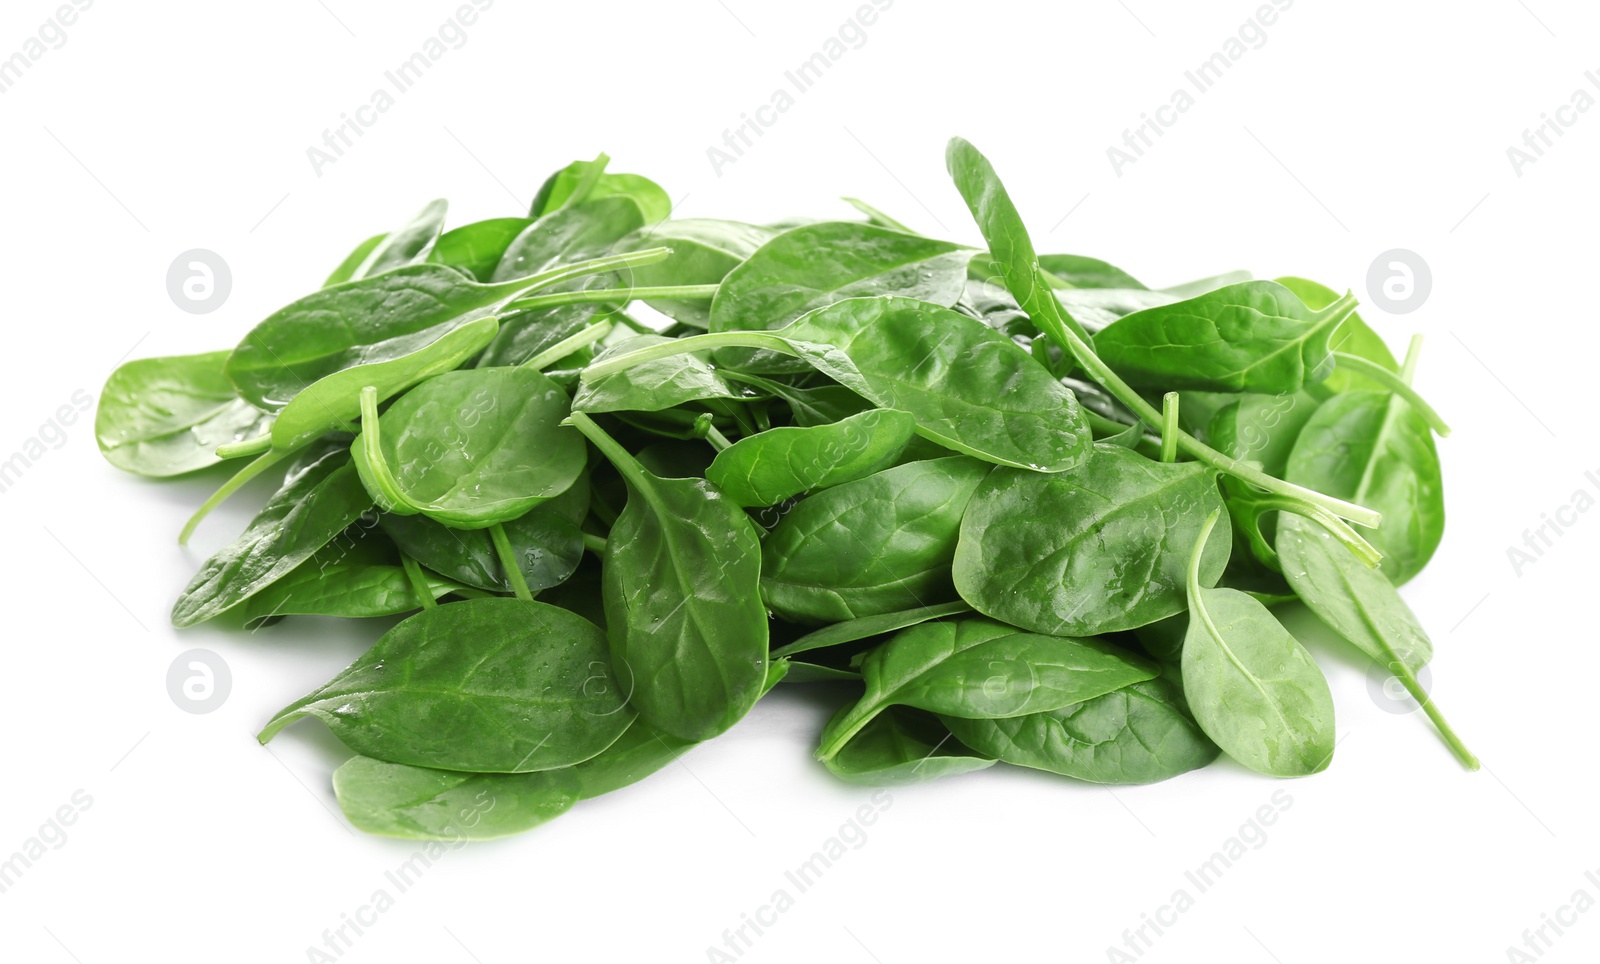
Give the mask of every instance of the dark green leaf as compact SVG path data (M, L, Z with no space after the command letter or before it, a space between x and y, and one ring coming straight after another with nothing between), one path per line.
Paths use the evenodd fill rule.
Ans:
M822 426L777 428L742 439L718 454L705 475L735 502L746 507L774 505L796 495L859 479L892 465L914 433L918 422L912 415L892 410L874 409Z

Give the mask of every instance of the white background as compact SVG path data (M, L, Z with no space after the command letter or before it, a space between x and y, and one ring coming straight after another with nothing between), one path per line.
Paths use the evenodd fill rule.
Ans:
M977 240L941 162L946 137L962 133L992 156L1043 250L1100 255L1158 286L1236 268L1305 275L1365 295L1368 266L1381 251L1407 247L1432 265L1433 294L1412 314L1363 311L1399 352L1414 330L1429 337L1418 384L1457 429L1443 444L1451 528L1434 565L1405 592L1437 640L1433 692L1486 767L1463 773L1420 717L1380 709L1356 660L1318 649L1335 695L1343 743L1329 772L1295 783L1266 780L1227 762L1162 785L1113 792L1007 768L893 792L891 806L853 849L743 954L744 961L1101 961L1219 847L1279 790L1293 806L1142 958L1150 962L1498 961L1582 888L1598 899L1593 765L1597 512L1581 516L1551 550L1517 574L1506 553L1600 471L1594 424L1594 233L1600 110L1584 114L1519 177L1505 150L1590 81L1600 10L1573 2L1297 3L1120 178L1105 153L1252 16L1254 2L897 3L739 160L716 174L706 154L853 14L854 0L779 5L747 0L588 4L497 4L339 161L315 174L305 152L452 16L453 1L298 0L254 5L170 2L95 5L0 100L4 153L5 375L0 380L0 458L21 449L78 389L94 395L118 359L228 348L268 312L314 288L354 243L446 195L455 222L520 213L548 171L601 150L668 187L684 217L850 216L838 195L865 197L922 230ZM337 812L327 778L345 753L316 723L301 723L265 750L250 735L278 707L329 677L383 628L298 618L257 634L169 629L166 610L197 564L236 533L264 490L248 492L181 550L172 537L217 477L148 484L105 465L85 420L0 497L8 612L0 719L8 771L0 798L0 857L21 845L81 788L94 803L0 900L4 959L29 962L296 961L385 886L397 902L340 959L355 962L702 961L870 796L834 782L808 758L828 704L814 692L780 691L730 733L641 785L587 804L531 834L451 852L402 895L383 879L414 846L352 833ZM212 715L186 715L167 696L167 665L189 647L213 649L232 665L233 695ZM167 266L189 248L214 249L232 265L232 297L212 315L182 313L166 294ZM0 13L0 57L21 49L56 4L11 0ZM1544 961L1592 961L1600 950L1600 913L1588 911L1544 955Z

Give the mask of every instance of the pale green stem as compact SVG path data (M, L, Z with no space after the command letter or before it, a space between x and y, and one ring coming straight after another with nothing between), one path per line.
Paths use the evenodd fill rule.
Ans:
M511 302L505 308L506 312L532 310L573 304L594 303L623 305L631 301L657 299L687 300L692 299L711 299L717 294L719 284L702 285L676 285L589 289L532 296Z
M401 553L402 566L414 593L417 597L422 609L427 610L436 608L437 604L428 582L419 565L411 556Z
M600 536L588 533L583 533L582 537L584 548L598 556L603 558L607 545L607 540Z
M1164 463L1174 463L1177 459L1177 453L1179 422L1179 392L1167 392L1163 398L1161 449L1160 461Z
M614 326L610 321L602 321L578 332L534 356L517 367L535 371L539 371L581 349L602 339L608 335Z
M1334 352L1337 367L1373 380L1411 405L1440 437L1448 437L1451 430L1434 408L1424 400L1409 383L1409 379L1365 358L1341 352ZM1414 354L1408 354L1408 364L1414 364Z
M281 451L269 449L242 469L220 487L199 507L182 528L178 540L180 545L186 544L199 525L210 513L230 496L267 469L291 455L292 451Z
M497 523L489 527L490 536L508 582L517 598L526 601L533 601L533 596L528 587L517 558L502 524Z
M269 431L250 439L221 445L216 450L216 455L220 458L226 460L241 457L259 455L270 449L272 442L272 435Z

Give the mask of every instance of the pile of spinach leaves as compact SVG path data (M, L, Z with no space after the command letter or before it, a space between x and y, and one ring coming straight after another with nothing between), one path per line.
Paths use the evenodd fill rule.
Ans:
M341 806L363 830L410 837L496 836L528 829L593 796L636 782L737 723L778 682L829 684L843 703L821 730L819 760L841 780L875 785L916 781L1009 763L1109 785L1162 781L1227 755L1261 774L1295 777L1325 769L1335 746L1333 695L1314 659L1273 611L1300 604L1411 690L1462 764L1478 766L1416 680L1432 643L1395 588L1418 573L1438 547L1445 519L1435 437L1449 430L1411 385L1417 348L1398 361L1342 295L1308 281L1230 276L1157 291L1093 257L1038 253L988 159L956 138L946 163L986 242L981 249L925 237L859 202L866 219L757 224L669 218L668 194L645 177L608 171L605 155L552 174L528 213L445 229L444 201L358 246L319 289L261 321L232 351L128 362L110 376L96 419L97 439L111 463L147 477L178 477L237 459L242 465L183 529L186 540L210 509L258 475L281 470L281 485L238 539L207 560L173 607L178 627L226 616L252 626L301 615L403 618L351 666L268 721L262 742L303 716L321 720L357 755L332 776Z

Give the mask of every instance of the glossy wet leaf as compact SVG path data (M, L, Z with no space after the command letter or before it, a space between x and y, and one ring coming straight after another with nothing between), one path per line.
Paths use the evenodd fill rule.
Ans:
M239 398L222 370L229 353L225 352L138 360L123 364L110 375L100 397L95 419L96 440L104 457L120 469L151 477L168 477L195 471L221 462L214 452L217 446L253 438L270 428L272 417Z
M1383 513L1379 528L1362 532L1364 537L1383 554L1382 571L1395 586L1403 585L1421 571L1435 553L1444 535L1445 519L1442 473L1433 434L1425 420L1404 400L1386 392L1349 390L1327 400L1299 433L1286 467L1285 480L1354 502Z
M627 197L615 196L592 200L546 214L523 229L507 247L490 280L500 282L528 277L548 270L559 264L583 261L608 253L620 240L636 231L646 222L637 204Z
M1005 719L971 720L947 717L943 721L957 738L979 752L1011 764L1052 772L1094 783L1111 785L1156 783L1211 764L1220 752L1183 708L1181 692L1174 683L1159 677L1136 682L1110 693L1056 710Z
M359 479L342 444L329 443L307 450L290 466L278 491L270 498L239 538L207 560L180 596L172 611L172 621L178 628L198 624L236 606L296 568L337 537L373 505Z
M1211 512L1223 507L1212 473L1199 463L1160 464L1121 447L1100 445L1080 471L1053 476L999 467L978 489L967 508L954 561L955 586L978 612L1037 632L1088 636L1135 628L1181 612L1187 606L1183 579L1189 551ZM1230 536L1224 524L1209 539L1201 572L1205 583L1214 586L1228 561Z
M659 411L693 401L715 398L741 398L745 393L736 385L731 385L716 371L703 354L686 353L647 362L616 373L581 383L572 403L574 410L596 413L618 411ZM649 346L672 340L656 335L640 335L611 344L596 356L596 362Z
M716 456L705 476L738 504L749 507L775 505L791 497L862 478L892 465L913 435L918 424L912 415L892 410L874 409L825 426L777 428L741 439Z
M560 768L591 758L613 743L634 719L611 672L603 631L574 613L542 603L503 598L483 598L448 604L412 616L388 632L367 652L328 683L277 713L258 737L264 744L291 722L308 717L319 719L350 749L374 759L440 769L488 773L519 773Z
M1261 603L1239 590L1203 587L1198 578L1199 551L1195 551L1188 581L1190 619L1182 654L1183 688L1192 713L1207 736L1238 762L1258 772L1275 776L1299 776L1322 771L1331 760L1335 745L1334 708L1325 677L1305 649Z
M963 601L958 600L903 611L856 618L835 623L807 634L773 651L774 658L787 657L818 649L835 647L885 634L939 618L971 612L971 608Z
M946 622L926 623L906 629L867 653L859 666L867 691L850 710L833 718L824 732L818 756L823 760L834 754L872 719L891 705L904 705L948 716L983 719L1023 716L1069 706L1158 675L1154 664L1102 641L1033 634L979 616Z
M365 262L374 249L385 241L387 233L380 233L367 239L357 246L323 283L323 287L330 287L353 279L357 271Z
M613 197L624 197L634 202L642 212L646 224L655 224L669 217L671 210L671 199L663 188L642 175L606 171L594 180L586 194L585 201ZM567 204L574 190L585 180L591 161L576 161L549 177L541 187L532 205L532 215L538 217L547 214Z
M1357 355L1372 361L1393 372L1400 372L1400 366L1385 342L1362 318L1359 313L1352 313L1334 334L1329 347L1334 351ZM1336 302L1340 296L1334 290L1310 280L1294 277L1280 277L1275 281L1291 291L1311 310L1320 310ZM1320 392L1340 392L1352 390L1381 390L1383 386L1361 374L1336 368L1333 372L1315 387Z
M442 264L409 265L372 278L355 280L316 292L281 309L253 328L233 351L224 370L243 398L266 411L279 411L308 385L341 370L411 353L466 322L492 315L494 307L523 290L522 282L488 286L471 280L455 269Z
M525 584L533 593L561 584L570 577L581 561L583 552L581 523L588 512L590 491L586 478L582 475L567 491L502 524L510 546L518 559ZM428 569L444 577L481 590L506 593L513 592L487 530L450 528L423 515L407 516L385 512L379 524L398 547Z
M605 607L614 663L642 717L661 730L685 740L703 740L722 732L746 714L758 698L766 678L768 625L759 590L761 551L756 531L744 512L703 479L662 479L649 472L580 413L572 417L624 477L629 491L627 503L607 537L602 576Z
M1386 666L1391 660L1390 650L1415 670L1432 660L1433 646L1420 622L1383 572L1367 567L1322 528L1302 517L1286 514L1279 521L1276 544L1286 580L1303 602L1322 620L1369 657Z
M1100 259L1080 255L1060 254L1038 255L1039 266L1056 278L1080 289L1146 289L1145 285L1123 270Z
M722 282L710 310L711 331L779 329L810 311L851 298L894 295L942 306L952 306L962 293L972 251L954 244L856 222L826 222L794 228L771 239L730 272ZM719 354L719 361L732 367L756 371L803 371L805 364L791 357L732 348Z
M572 768L510 774L486 774L447 771L385 762L357 755L339 767L333 774L333 787L342 811L355 827L369 833L408 839L454 841L494 839L526 831L563 814L578 802L578 784Z
M381 401L436 375L452 371L490 342L497 330L496 318L485 316L445 330L432 329L410 336L389 340L374 350L369 360L335 371L304 387L280 410L272 427L272 448L288 452L329 431L350 428L360 413L360 394L365 387L374 387Z
M974 491L992 467L985 463L960 456L905 464L825 490L798 503L762 541L762 596L773 613L790 621L817 624L906 610L952 600L954 593L950 569L963 514Z
M984 769L994 765L995 759L972 751L956 742L937 720L923 713L893 706L871 720L832 756L822 761L831 774L847 783L868 786L902 786ZM838 716L850 713L851 706L839 710Z
M448 207L448 201L440 199L431 202L405 224L383 236L352 274L352 278L372 277L394 269L426 259L440 238Z
M377 523L361 520L287 574L244 601L237 610L247 623L290 615L312 615L364 618L398 615L423 607L395 552L382 535L372 532ZM455 581L436 575L425 575L432 596L435 600L461 587Z
M1292 392L1327 377L1333 370L1330 342L1337 329L1353 310L1354 300L1347 297L1319 310L1310 309L1286 287L1266 280L1233 284L1171 305L1149 308L1123 317L1095 335L1094 346L1101 358L1132 386L1166 390L1239 391L1271 394Z
M427 257L428 262L443 264L460 269L479 282L490 282L509 245L533 222L527 218L495 218L470 223L443 233Z
M1092 437L1074 394L1011 339L958 312L899 297L848 300L810 313L779 333L791 341L831 347L828 351L806 352L808 363L879 406L908 412L917 419L919 434L947 448L991 462L1048 472L1064 472L1080 466L1088 456Z
M545 376L532 370L500 368L453 371L428 380L397 399L381 417L378 443L386 468L375 465L369 453L371 442L366 430L351 444L357 470L382 509L403 514L423 514L453 527L477 529L513 520L535 506L566 491L581 474L587 461L581 434L561 422L569 413L567 395Z

